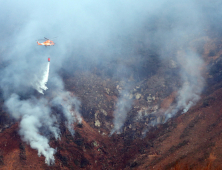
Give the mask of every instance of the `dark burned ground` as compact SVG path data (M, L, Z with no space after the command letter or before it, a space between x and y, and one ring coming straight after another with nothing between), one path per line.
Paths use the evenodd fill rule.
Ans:
M61 120L60 128L62 133L61 140L51 139L50 146L57 149L55 156L56 164L52 166L45 165L43 155L39 158L36 150L31 149L27 144L23 143L18 135L18 124L14 125L10 128L3 131L0 137L0 148L2 153L1 158L2 163L1 168L6 170L9 166L15 169L29 169L35 167L35 169L117 169L123 169L136 154L144 152L140 139L142 131L147 128L147 124L152 120L158 118L154 116L152 117L147 116L146 120L135 119L140 111L144 114L146 112L155 111L161 108L162 101L173 92L173 88L179 85L172 80L178 77L165 76L173 73L176 68L172 68L167 65L170 63L159 63L159 61L154 61L150 58L143 66L143 72L136 72L133 63L128 62L133 74L125 73L120 69L117 74L125 74L127 78L122 80L112 75L110 71L110 67L99 68L95 67L90 70L77 70L71 74L61 71L61 75L64 79L66 89L75 95L81 102L81 113L83 117L83 123L75 126L76 133L74 137L70 134ZM109 136L110 131L113 127L113 114L117 100L121 90L128 84L132 84L132 86L129 97L135 100L123 128L123 133L118 135ZM145 72L145 70L153 69L153 67L160 68L155 71ZM57 108L51 108L56 115L60 112ZM4 117L4 112L2 112L2 121ZM9 152L7 149L8 147L12 149ZM147 63L151 61L152 66ZM4 126L8 123L4 121ZM143 145L148 147L147 143ZM7 140L11 141L9 144Z
M197 105L188 112L173 119L168 122L167 124L161 125L153 132L148 133L146 138L142 141L145 143L149 141L152 143L152 148L144 148L143 158L140 153L133 161L135 169L169 169L176 166L180 169L201 169L205 167L209 166L213 169L218 167L221 168L221 151L222 146L221 141L222 140L221 136L222 130L221 131L222 123L221 124L222 116L222 108L220 104L222 97L222 89L219 89L206 99L210 99L209 106L204 105L206 98L200 101ZM150 140L150 135L154 137Z
M112 119L113 121L113 113L116 107L117 100L120 95L121 90L130 85L131 86L129 98L134 100L132 107L128 114L128 116L123 129L127 134L134 134L133 137L141 137L141 133L147 128L147 124L152 120L158 118L158 116L152 115L148 115L148 112L157 112L161 107L166 107L161 105L164 99L171 95L180 85L178 69L177 66L173 66L169 61L152 61L152 67L156 67L156 73L152 72L147 75L150 69L150 65L143 64L144 73L133 72L133 65L128 61L129 68L130 68L126 78L121 79L117 76L110 76L110 67L106 68L102 66L93 68L90 70L78 70L75 72L67 74L67 72L61 72L62 78L63 76L66 88L79 98L81 102L81 112L85 120L89 123L92 128L97 128L100 133L107 136L113 127ZM124 70L120 70L115 74L123 74ZM140 119L146 115L146 120ZM149 61L144 61L142 62L146 63ZM172 103L173 99L172 100L168 105ZM173 94L171 98L175 97ZM148 60L150 60L148 56Z
M221 159L222 161L221 153L221 130L222 108L220 103L222 99L221 72L221 57L222 51L220 45L216 45L211 41L208 47L214 50L205 49L204 56L205 60L210 66L205 76L206 80L206 87L203 92L202 99L188 112L182 115L178 115L174 118L170 120L165 124L157 126L155 129L151 129L146 138L143 140L144 144L143 152L136 155L134 160L131 160L126 169L192 169L221 169ZM151 143L150 147L146 148L146 143Z
M81 102L81 113L83 117L83 123L75 125L75 136L72 136L61 121L60 127L62 130L62 135L61 140L50 139L50 146L57 149L55 156L56 162L54 166L47 166L44 162L44 156L38 157L37 151L30 148L30 146L21 141L18 131L18 124L14 124L10 119L2 106L0 126L2 130L0 134L0 168L3 169L170 169L174 167L194 169L210 166L214 168L220 167L222 147L221 129L222 109L220 103L222 99L221 78L221 57L222 51L219 46L215 46L212 40L210 47L213 51L206 48L203 49L203 56L206 62L211 68L204 77L209 88L205 88L201 99L196 106L183 115L179 113L165 124L161 124L165 120L160 115L159 110L166 110L175 100L176 92L180 86L178 66L176 62L172 60L164 61L155 60L151 54L146 61L147 51L144 51L144 57L137 61L141 63L141 67L140 71L135 68L131 59L125 63L132 71L124 73L121 68L117 74L124 74L127 79L119 79L112 71L114 64L103 66L95 66L85 70L77 69L73 72L69 72L61 70L59 74L63 77L65 84L65 88L76 96ZM113 126L113 115L120 92L127 84L131 84L130 96L134 101L131 109L128 114L121 134L113 134L110 138L109 134ZM157 120L160 124L153 128L148 125L151 120ZM142 133L149 128L145 138ZM58 114L59 110L53 109L53 111ZM150 115L150 112L159 113Z
M92 128L96 128L99 133L106 137L113 127L112 121L113 117L113 112L120 91L125 84L133 82L133 88L130 92L134 101L132 108L129 113L123 128L123 134L111 136L114 143L119 143L120 147L118 151L122 161L121 167L127 169L131 168L140 169L154 168L159 169L165 168L166 169L177 166L193 168L208 166L209 164L213 167L218 167L221 159L220 154L220 128L221 110L220 105L221 97L221 56L222 52L220 46L216 46L212 43L210 47L215 46L214 50L203 49L203 56L206 62L209 63L210 69L205 76L207 86L204 90L203 97L199 103L187 113L182 115L179 114L167 123L150 129L146 137L142 139L142 133L147 127L148 123L154 119L158 119L158 116L148 116L141 120L137 117L140 113L143 116L148 112L158 111L160 109L166 109L174 102L176 93L174 91L180 86L179 81L179 74L177 73L177 68L171 60L164 63L160 63L156 72L146 77L140 76L136 78L136 74L130 75L127 81L120 80L117 78L112 78L109 73L104 67L102 70L94 68L90 71L76 72L69 76L65 76L66 87L82 100L82 112L84 118Z

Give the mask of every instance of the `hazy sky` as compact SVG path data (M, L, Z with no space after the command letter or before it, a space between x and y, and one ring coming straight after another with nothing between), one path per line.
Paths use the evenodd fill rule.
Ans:
M139 58L142 54L138 53L138 44L142 45L143 49L155 49L156 57L161 60L173 59L179 65L182 85L179 90L178 97L178 101L174 108L181 109L187 109L192 101L193 105L198 99L204 84L203 78L199 69L198 69L204 62L200 54L192 50L190 42L195 39L206 35L206 30L221 31L221 2L216 0L215 1L185 0L161 0L157 1L151 0L96 0L92 1L88 0L76 0L56 1L50 0L46 1L42 0L34 1L27 0L13 1L6 1L0 0L0 63L5 63L1 66L0 75L1 73L0 86L4 94L4 98L10 113L16 118L21 116L23 125L20 133L27 143L34 139L26 133L27 124L27 120L33 122L33 133L36 138L39 134L39 128L44 125L42 112L44 111L52 123L47 125L48 129L56 136L59 136L59 129L54 126L55 118L51 116L50 108L45 106L42 102L50 102L42 96L37 100L33 95L35 85L41 77L48 59L46 58L51 57L51 62L49 82L49 88L60 89L61 93L70 97L63 87L63 81L57 73L62 67L64 71L72 72L76 69L86 68L93 64L101 65L117 60L121 59L126 61L131 58ZM47 162L54 162L54 149L49 149L47 137L42 136L45 148L38 146L32 146L46 157ZM45 37L49 38L58 37L54 40L56 45L52 47L37 46L36 41ZM135 68L140 69L142 63L135 62ZM113 72L115 72L117 67L127 67L123 62L121 66L114 66ZM182 49L184 53L183 55L175 55ZM126 108L130 108L131 102L126 102ZM120 124L116 123L116 127L122 127L124 120ZM21 99L28 94L31 99ZM25 105L31 109L23 111ZM73 114L65 108L66 114ZM195 45L201 44L203 42L197 41ZM80 102L76 99L71 104ZM124 103L119 98L118 103ZM132 68L125 68L130 72ZM151 57L147 55L141 57ZM66 106L70 106L69 102Z

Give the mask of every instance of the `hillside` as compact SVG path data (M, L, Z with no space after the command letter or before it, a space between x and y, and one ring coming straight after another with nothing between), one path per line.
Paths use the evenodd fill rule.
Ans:
M207 42L203 55L206 63L210 68L205 75L207 85L197 104L184 114L180 111L172 118L165 123L161 115L157 110L166 110L175 100L176 92L172 87L180 86L170 77L165 75L171 72L174 67L165 67L163 63L159 63L160 69L154 74L147 77L135 84L134 92L132 93L134 100L133 106L128 115L122 133L109 135L113 125L113 112L119 91L124 82L114 81L107 76L103 77L101 73L107 70L97 70L91 73L87 72L78 72L68 75L61 71L67 89L82 100L81 111L83 118L82 123L73 124L76 135L72 136L62 121L60 125L62 131L61 139L50 138L50 146L56 148L55 159L55 164L50 166L45 165L43 156L38 157L37 151L30 148L28 144L22 141L18 134L19 124L12 119L8 117L6 112L2 109L1 120L2 131L0 134L0 163L1 169L109 169L198 169L206 168L210 169L221 168L221 144L221 129L222 107L220 104L222 100L221 76L220 72L222 63L220 44L215 49L216 40ZM137 117L141 114L141 109L145 115L147 110L157 111L157 115L147 116L145 120ZM148 125L153 120L157 120L157 125L153 127ZM174 76L174 80L179 79Z

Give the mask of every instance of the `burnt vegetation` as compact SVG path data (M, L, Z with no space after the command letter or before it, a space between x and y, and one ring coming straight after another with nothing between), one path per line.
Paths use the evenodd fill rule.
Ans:
M25 144L22 142L20 142L19 146L20 152L19 156L21 161L23 162L24 161L27 159L26 156Z
M201 117L197 116L186 125L179 137L179 142L172 144L166 152L161 154L157 146L171 137L178 127L178 123L176 119L182 111L180 109L177 115L173 118L165 122L165 118L159 111L165 98L169 97L174 91L178 91L182 85L180 66L175 58L177 50L176 47L172 49L172 53L168 51L161 57L161 40L160 36L157 43L147 45L143 39L136 40L128 38L123 41L128 53L123 55L126 57L109 60L102 61L90 59L86 56L80 54L76 57L82 60L76 60L76 58L68 58L63 67L58 71L64 82L66 89L75 95L81 100L80 111L84 119L97 134L101 135L101 140L106 138L109 134L113 127L113 113L116 108L117 100L120 96L120 92L125 88L128 82L131 87L129 93L134 101L131 109L127 114L126 120L123 125L121 134L115 134L108 138L115 147L109 150L110 145L106 143L91 141L82 132L85 128L83 124L75 124L75 136L71 135L65 124L67 120L62 113L62 106L52 107L52 114L56 116L61 133L62 140L57 142L54 138L50 140L57 147L56 158L63 166L69 169L90 169L89 166L98 164L101 169L115 169L128 167L132 168L136 168L144 163L139 160L135 160L131 161L135 156L152 154L154 151L158 153L158 157L149 162L151 167L160 163L168 157L175 154L187 146L190 142L189 137L193 134L194 130L202 121ZM210 60L209 73L207 79L207 86L204 92L205 95L212 93L210 86L215 90L222 87L222 54L215 60ZM163 17L162 19L155 16L145 27L142 34L155 34L159 27L164 33L172 30L172 26L176 21L175 17ZM165 166L165 169L170 169L176 166L187 157L197 152L201 151L201 155L197 160L202 163L209 158L211 148L215 146L215 142L211 141L213 137L189 154L180 155L173 161ZM6 128L10 127L11 120L0 105L0 127L2 132ZM26 149L25 144L21 142L19 145L19 157L22 162L26 162ZM207 97L202 102L201 107L205 109L217 100L215 97ZM212 58L219 54L221 50L219 45L214 49L209 50L208 58ZM220 123L220 118L217 121L207 126L206 131L208 133L212 132ZM24 100L29 98L31 93L38 97L35 91L30 91L29 94L20 94L20 100ZM204 50L203 45L195 47L198 54L204 54ZM0 166L4 164L3 154L0 149ZM153 128L149 123L158 119L159 122ZM171 101L168 107L176 103L176 98ZM0 64L0 69L6 67L6 64ZM2 94L0 91L0 102L3 103ZM218 137L222 131L216 133L214 137ZM44 133L44 128L42 128L40 133ZM103 55L103 51L97 55ZM120 57L123 54L115 54ZM141 118L137 117L141 112ZM192 169L193 164L188 167ZM50 168L56 168L60 169L55 166ZM124 40L124 37L119 38ZM45 135L50 136L50 134Z

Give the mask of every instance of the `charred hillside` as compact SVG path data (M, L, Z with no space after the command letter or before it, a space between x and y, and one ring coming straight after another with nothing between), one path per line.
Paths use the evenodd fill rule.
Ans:
M73 137L66 125L67 118L63 116L63 106L55 106L51 104L53 115L57 116L57 123L61 131L61 138L58 140L49 133L50 146L56 149L54 165L48 166L44 163L44 156L38 157L37 151L33 149L19 138L19 125L13 123L12 119L8 116L7 111L2 105L1 117L2 123L2 131L0 135L1 142L0 146L1 160L1 169L8 169L10 166L13 169L28 169L32 168L41 169L147 169L164 169L177 168L181 169L188 168L194 169L206 167L215 168L220 168L220 136L221 132L220 128L221 108L219 103L221 102L221 78L220 80L221 50L218 41L212 39L206 42L202 55L209 68L203 76L206 80L207 85L204 90L198 103L187 112L182 114L183 110L179 110L175 117L167 120L163 113L173 104L177 103L177 96L178 90L181 85L180 80L180 75L178 71L179 64L173 60L165 61L156 61L152 63L154 70L151 75L139 74L136 70L130 72L125 80L120 80L117 76L113 79L109 72L109 67L99 67L95 65L91 70L77 69L72 73L63 70L59 71L65 83L65 89L75 96L81 101L80 110L83 119L81 123L76 123L72 125L76 131ZM129 94L127 97L133 100L131 109L129 110L121 131L110 136L110 133L114 126L114 111L122 90L129 81L133 84ZM137 62L145 63L145 58L154 57L152 56L142 58ZM43 127L40 133L45 134L47 131ZM45 94L50 98L51 89ZM133 61L128 67L132 70ZM144 70L152 69L147 65ZM122 74L123 70L121 70L116 74ZM67 96L64 96L64 100L67 100Z
M171 1L161 0L157 2L141 0L137 1L93 1L53 2L41 0L37 2L5 2L0 7L1 11L0 22L3 28L0 33L0 163L0 169L186 169L221 168L220 142L222 81L221 72L222 60L221 25L219 21L221 17L221 2L217 0L213 2L207 1L192 0Z

